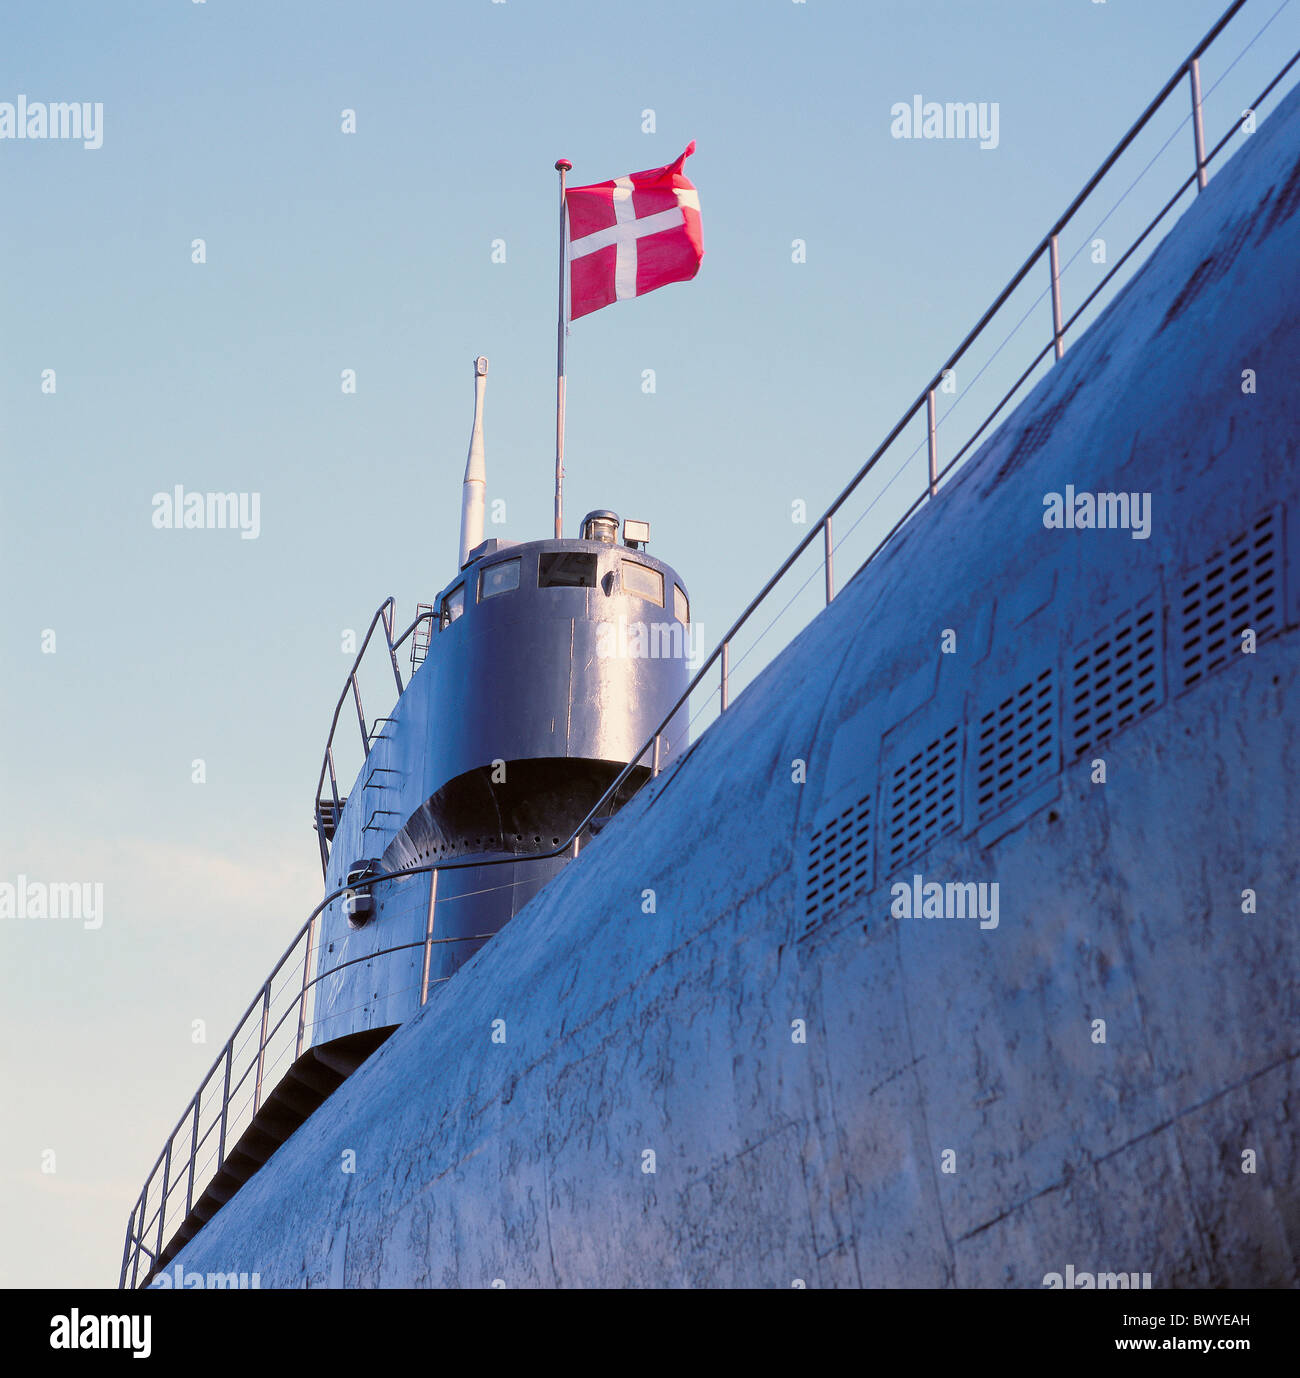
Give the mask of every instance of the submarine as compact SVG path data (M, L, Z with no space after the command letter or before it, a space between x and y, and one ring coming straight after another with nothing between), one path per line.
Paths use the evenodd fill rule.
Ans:
M654 657L604 665L622 617L688 629L687 586L646 552L646 528L592 512L573 539L494 545L476 516L485 476L471 446L458 565L437 596L400 635L385 602L366 636L399 691L395 709L369 720L353 673L339 698L314 803L326 897L285 951L166 1141L129 1216L120 1285L166 1287L168 1275L257 1274L263 1287L1284 1288L1300 1283L1300 1212L1294 1187L1299 932L1287 907L1300 882L1296 696L1300 688L1300 415L1284 366L1300 349L1300 89L1280 87L1300 56L1281 61L1212 144L1202 125L1201 59L1231 70L1234 0L694 675ZM1106 269L1118 285L1090 319L1098 279L1071 273L1060 245L1103 178L1173 101L1190 129L1166 207ZM1043 290L1024 382L951 442L942 389L1024 283ZM729 693L730 646L808 571L826 602L738 694ZM846 559L847 500L915 455L928 470L866 560ZM335 731L354 711L367 762L344 790L334 765ZM692 688L718 692L720 716L688 742L683 709ZM477 657L492 654L515 667L508 683ZM515 643L532 636L549 681ZM474 366L479 423L486 365Z

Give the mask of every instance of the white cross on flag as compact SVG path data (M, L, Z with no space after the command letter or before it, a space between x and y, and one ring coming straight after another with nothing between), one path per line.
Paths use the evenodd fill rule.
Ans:
M696 150L694 141L669 165L596 184L566 189L570 274L570 320L617 301L641 295L671 283L688 280L696 276L703 253L698 191L681 170L686 158Z

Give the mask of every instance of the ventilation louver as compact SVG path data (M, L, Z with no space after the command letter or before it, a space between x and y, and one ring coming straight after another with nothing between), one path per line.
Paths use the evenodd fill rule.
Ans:
M926 849L937 839L958 826L960 819L960 795L958 785L958 772L960 760L960 728L955 725L896 769L888 781L886 804L886 863L889 871Z
M1252 628L1258 641L1277 631L1281 624L1281 526L1279 509L1273 509L1259 517L1252 526L1183 577L1180 587L1177 611L1177 671L1180 692L1190 689L1241 651L1241 631Z
M1112 620L1088 642L1071 651L1068 677L1067 734L1068 753L1072 760L1159 705L1162 695L1161 653L1162 647L1160 602L1150 596Z
M1058 768L1057 695L1055 668L1047 667L1037 677L1003 699L979 718L976 745L976 819L983 824L1032 787L1052 777Z
M813 832L808 852L806 894L806 931L870 888L872 877L871 795L867 795Z

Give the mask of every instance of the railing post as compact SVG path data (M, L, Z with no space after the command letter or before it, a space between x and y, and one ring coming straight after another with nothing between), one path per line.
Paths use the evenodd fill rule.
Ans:
M199 1108L201 1088L194 1101L194 1116L192 1129L186 1200L186 1216L188 1217L193 1205L193 1192L195 1177L198 1142Z
M1049 240L1049 251L1055 356L1058 361L1063 357L1064 350L1063 331L1063 319L1061 302L1059 252L1058 236L1054 233Z
M148 1184L147 1182L140 1198L138 1216L133 1229L132 1240L133 1245L131 1273L132 1277L131 1285L133 1289L138 1286L143 1255L149 1255L149 1251L144 1239L147 1217Z
M260 1107L267 1033L269 1021L269 1010L271 987L269 979L263 990L262 1014L259 1041L259 1049L256 1073L253 1111L255 1115Z
M834 591L832 519L828 514L823 524L824 546L825 594L827 606L833 600Z
M571 856L575 859L578 857L580 849L580 836L576 834L572 840L571 849Z
M652 759L652 779L657 777L660 772L660 734L656 733L653 740Z
M354 673L351 677L350 681L358 717L360 731L363 743L363 749L368 756L370 749L370 741L366 726L358 682Z
M937 493L938 464L937 459L937 434L935 392L932 387L927 394L928 459L929 473L929 494L932 499Z
M1192 57L1190 64L1190 79L1198 191L1206 190L1207 182L1206 161L1201 88L1199 66L1199 57Z
M133 1219L131 1235L131 1287L134 1291L138 1284L143 1244L142 1234L144 1227L147 1204L147 1187L140 1200L137 1214Z
M426 926L426 931L423 955L420 1000L421 1007L426 1003L430 977L431 957L431 950L435 925L435 916L438 876L438 870L431 871L431 887Z
M316 807L316 823L318 835L318 841L323 871L323 875L328 876L329 847L325 834L323 813L318 799Z
M724 641L721 650L721 691L720 695L721 711L725 712L728 706L729 698L729 641Z
M327 754L332 798L335 812L333 822L336 827L339 820L340 806L340 797L338 791L336 774L331 744L327 749Z
M125 1290L128 1267L131 1261L131 1246L135 1237L137 1205L133 1205L129 1218L119 1281L119 1290Z
M403 693L403 686L395 649L392 639L393 613L391 600L384 605L382 615L390 658L399 696Z
M231 1081L233 1049L233 1036L226 1046L226 1053L218 1153L218 1173L224 1165Z
M303 981L300 996L300 1007L295 1052L295 1062L302 1055L305 1037L307 992L310 980L310 970L314 947L314 942L319 915L315 915L309 923L303 969Z
M155 1258L161 1254L163 1245L163 1235L165 1223L171 1161L172 1141L173 1136L168 1138L166 1148L159 1211L157 1242L155 1253Z

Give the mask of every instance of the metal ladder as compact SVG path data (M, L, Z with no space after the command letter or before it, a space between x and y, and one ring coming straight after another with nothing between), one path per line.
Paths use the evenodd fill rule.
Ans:
M417 618L424 618L417 625L412 637L411 652L411 663L413 672L425 659L431 642L433 620L432 615L434 611L433 605L418 603L417 608Z

